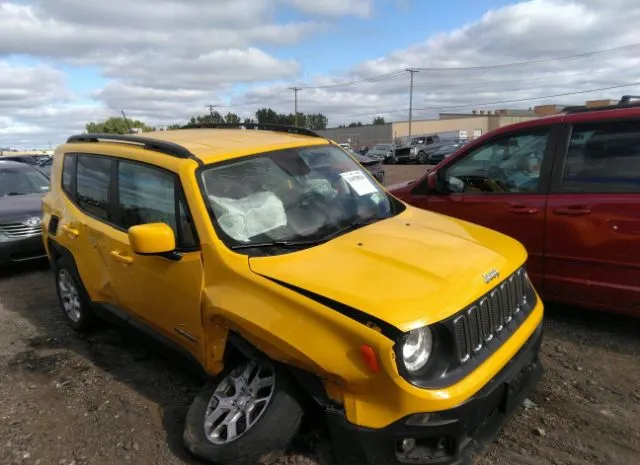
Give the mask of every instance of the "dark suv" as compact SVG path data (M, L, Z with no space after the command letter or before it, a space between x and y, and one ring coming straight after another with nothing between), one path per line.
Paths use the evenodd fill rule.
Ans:
M529 254L528 271L536 287L547 300L611 311L640 315L640 103L630 102L637 97L626 96L616 105L596 108L570 107L560 114L499 128L469 143L417 180L388 188L394 195L410 204L482 225L511 236L527 247Z
M0 265L10 263L20 262L45 257L41 232L42 198L49 190L49 179L29 164L12 161L0 160Z

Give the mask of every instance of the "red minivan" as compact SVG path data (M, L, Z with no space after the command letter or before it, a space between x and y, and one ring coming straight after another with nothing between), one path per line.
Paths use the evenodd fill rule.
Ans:
M640 105L626 96L616 105L596 108L570 107L561 114L503 127L487 134L462 147L419 179L388 187L393 195L412 205L479 224L510 235L525 245L529 252L528 271L536 287L547 300L615 312L640 315Z

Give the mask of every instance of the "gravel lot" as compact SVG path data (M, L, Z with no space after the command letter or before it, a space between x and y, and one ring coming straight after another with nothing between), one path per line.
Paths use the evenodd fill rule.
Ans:
M199 382L135 334L106 326L90 336L79 336L66 326L57 303L51 274L46 264L36 264L0 272L0 464L78 465L83 464L198 464L181 445L183 418L190 402L199 388ZM632 465L640 462L640 321L579 310L548 306L542 357L547 370L543 380L531 397L528 408L523 408L478 461L478 465ZM297 463L316 465L326 456L326 441L311 434L300 436L280 464ZM393 166L387 168L388 184L413 177L425 167Z

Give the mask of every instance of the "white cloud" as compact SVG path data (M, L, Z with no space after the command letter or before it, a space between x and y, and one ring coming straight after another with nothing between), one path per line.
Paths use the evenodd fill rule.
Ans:
M574 55L618 47L639 42L635 25L640 21L640 4L635 0L532 0L489 11L479 19L458 29L434 35L423 42L356 65L341 75L321 76L301 85L322 86L366 79L410 67L439 68L473 67L545 59L551 57ZM464 112L481 103L523 99L640 82L640 47L635 46L609 53L568 60L553 61L524 66L491 69L459 70L423 70L415 75L414 100L414 117L435 117L439 109L468 106L455 111ZM407 119L409 76L404 73L387 79L351 86L339 86L323 89L304 89L298 95L301 109L305 111L324 112L329 115L330 125L359 120L367 123L378 113L389 119ZM640 93L639 86L563 97L493 105L486 108L525 108L544 103L580 103L593 98L618 98L624 93ZM290 112L290 105L280 97L285 86L273 85L252 89L236 102L243 103L262 99Z
M233 105L219 110L249 116L259 107L270 106L279 111L293 111L292 85L328 85L369 78L409 67L470 67L542 59L617 47L639 41L635 25L640 22L640 4L635 0L530 0L492 10L457 29L439 32L420 42L353 66L338 75L318 75L302 82L304 68L294 57L275 52L325 30L339 16L365 19L375 15L375 0L326 0L319 2L296 0L195 0L184 2L177 0L112 0L106 3L78 0L41 0L30 3L0 0L0 55L22 54L50 64L26 67L0 63L0 146L9 143L46 143L49 137L58 142L70 133L80 131L88 120L117 115L122 108L132 117L144 119L151 124L165 124L203 113L207 103ZM555 94L640 81L640 46L601 55L508 68L464 70L423 70L415 75L414 117L434 116L438 109ZM392 78L351 86L339 86L321 89L304 89L298 93L299 111L328 113L330 125L359 120L367 123L377 113L389 120L407 118L409 76L404 72ZM78 105L57 64L97 67L107 82L92 94L94 101ZM495 107L527 107L543 103L579 103L589 98L618 97L624 93L640 93L639 87L598 93L501 105ZM306 20L278 21L276 11L283 3L302 12ZM384 0L407 8L408 0Z
M324 0L320 1L300 0L286 0L291 4L297 8L305 12L316 15L333 16L340 16L351 15L365 18L371 15L373 8L373 0Z

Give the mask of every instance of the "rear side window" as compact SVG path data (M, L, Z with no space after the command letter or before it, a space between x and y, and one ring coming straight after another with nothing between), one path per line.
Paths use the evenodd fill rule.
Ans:
M167 224L173 229L180 247L195 247L195 240L188 214L182 196L175 198L178 192L176 176L142 164L119 161L118 166L118 189L117 224L126 230L135 225L161 222Z
M106 157L77 155L76 180L76 200L79 206L88 213L98 218L106 220L110 220L109 207L109 185L111 165L111 160Z
M74 198L73 191L74 193L73 184L75 177L75 157L72 155L65 155L63 163L62 180L62 188L64 192L65 192L73 198Z
M560 190L564 192L625 193L640 193L640 125L638 121L619 121L594 124L576 125L573 129L563 168Z

